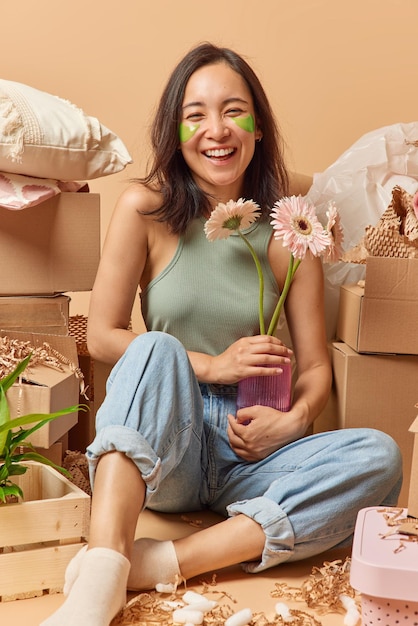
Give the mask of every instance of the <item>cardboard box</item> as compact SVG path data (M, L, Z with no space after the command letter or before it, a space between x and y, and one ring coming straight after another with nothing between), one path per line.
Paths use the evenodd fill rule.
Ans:
M361 353L418 354L418 258L397 258L369 257L366 262L366 275L364 288L357 285L342 285L340 289L340 297L337 327L337 338Z
M378 429L390 435L400 447L403 458L404 481L399 501L400 506L406 506L410 479L413 441L408 431L415 416L417 389L418 357L405 355L360 354L345 344L337 342L333 344L332 357L334 380L338 409L338 428L369 427Z
M0 595L2 601L39 596L45 591L53 592L62 590L66 567L71 559L85 543L89 532L90 497L56 470L41 464L28 462L29 469L25 474L14 478L24 492L24 502L0 506L1 547L0 554Z
M17 211L13 211L0 207L0 263L2 270L2 277L0 283L0 295L41 295L76 291L91 291L100 258L100 195L95 193L62 193L36 206Z
M418 417L416 417L409 430L414 434L413 453L411 467L410 483L408 501L408 513L410 516L418 518Z
M24 374L24 379L22 383L16 382L7 392L10 414L12 419L24 415L32 413L49 413L78 404L79 400L79 382L72 367L64 364L61 371L42 365L38 365L27 368ZM0 331L1 338L5 336L22 341L28 341L31 346L37 347L46 342L55 350L66 358L71 363L78 366L77 350L74 338L69 336L49 335L16 332ZM28 440L35 446L43 448L48 448L67 432L77 423L77 411L53 420L31 435Z
M35 446L34 448L36 452L47 458L55 464L61 466L63 465L63 461L65 454L68 449L68 433L66 433L61 437L54 443L48 448L39 447ZM22 452L29 450L21 445L19 449Z
M23 297L0 297L0 329L62 335L68 335L69 310L70 298L65 295L54 295L56 296L40 297L25 296Z

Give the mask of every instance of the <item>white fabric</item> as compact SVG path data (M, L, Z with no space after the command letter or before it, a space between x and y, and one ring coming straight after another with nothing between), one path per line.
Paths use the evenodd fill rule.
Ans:
M149 538L139 538L134 543L131 561L131 569L128 578L127 586L129 590L141 591L154 589L158 583L164 584L177 584L182 578L173 541L161 541Z
M126 585L131 563L121 554L111 549L98 547L89 550L83 554L80 560L78 573L64 602L55 613L42 622L40 626L109 626L114 616L122 609L126 602Z
M132 159L121 139L100 123L98 119L87 115L79 108L67 100L21 83L0 79L0 171L65 181L87 180L115 173L124 169Z

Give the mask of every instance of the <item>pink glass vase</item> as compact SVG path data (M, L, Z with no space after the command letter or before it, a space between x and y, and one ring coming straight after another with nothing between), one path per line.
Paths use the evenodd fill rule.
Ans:
M247 378L238 382L237 403L237 410L245 407L259 405L268 406L283 412L289 411L291 407L292 379L292 364L281 364L280 368L284 371L280 374L269 376L259 376Z

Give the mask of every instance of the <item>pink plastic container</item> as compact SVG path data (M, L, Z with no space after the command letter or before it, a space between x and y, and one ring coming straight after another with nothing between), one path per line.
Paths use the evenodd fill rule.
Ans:
M418 542L404 542L405 549L394 553L400 543L401 535L397 534L393 537L385 539L381 538L391 530L381 512L382 507L362 509L358 514L354 536L350 577L351 586L361 594L362 614L362 626L418 626Z

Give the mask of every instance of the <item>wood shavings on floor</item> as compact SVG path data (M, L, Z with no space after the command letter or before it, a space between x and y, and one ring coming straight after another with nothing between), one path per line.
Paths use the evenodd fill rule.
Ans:
M302 602L309 608L320 614L335 613L343 616L346 612L344 606L344 598L355 599L355 592L350 585L349 578L350 558L344 561L338 560L324 563L322 567L314 567L310 576L298 587L292 587L284 583L277 582L270 593L271 597L282 599L276 606L276 614L268 616L260 612L251 614L251 621L244 622L252 626L317 626L321 626L321 621L315 616L304 610L288 608L282 601ZM171 594L162 594L155 591L140 594L131 599L120 613L112 621L111 626L170 626L176 623L173 619L174 610L187 606L182 599L188 590L177 590ZM233 597L218 587L215 574L210 581L202 581L202 589L200 593L207 599L216 600L216 606L204 614L201 622L202 626L223 626L237 614L236 602Z
M311 574L303 583L301 587L291 587L284 583L275 583L275 590L271 593L272 597L303 602L309 607L321 613L326 613L330 612L343 613L344 609L343 605L341 601L341 596L355 597L355 591L351 586L349 580L349 574L351 559L347 557L344 561L338 560L330 562L324 562L323 567L313 567Z

